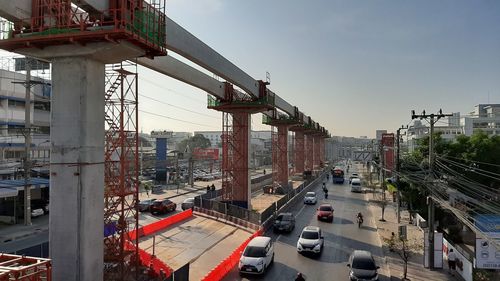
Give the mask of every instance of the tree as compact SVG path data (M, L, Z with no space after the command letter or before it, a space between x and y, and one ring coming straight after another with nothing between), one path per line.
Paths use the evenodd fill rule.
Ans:
M203 136L204 135L199 134L194 135L194 136L187 139L182 140L177 146L177 150L181 152L183 152L187 150L187 153L192 153L195 148L207 148L211 146L211 141Z
M407 269L410 258L422 249L422 244L418 242L418 241L414 239L412 240L408 240L402 237L397 237L394 233L390 238L383 238L384 242L391 252L395 253L400 257L403 262L403 280L409 280L407 277Z

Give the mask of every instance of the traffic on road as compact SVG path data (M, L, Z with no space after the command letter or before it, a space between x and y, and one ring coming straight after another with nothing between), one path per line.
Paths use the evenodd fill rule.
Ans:
M388 275L383 256L380 239L376 231L374 220L368 208L367 194L351 192L350 184L346 180L343 184L337 177L329 178L328 182L325 181L325 187L331 195L327 198L318 198L317 194L322 194L323 185L319 184L305 196L304 200L298 203L285 213L280 215L272 228L263 235L269 238L272 249L272 263L268 263L271 259L263 258L258 268L249 267L244 264L248 259L242 255L242 259L223 280L303 280L356 280L388 280ZM363 215L364 223L358 225L358 212ZM288 216L293 216L293 228L291 220ZM282 223L285 216L288 222Z

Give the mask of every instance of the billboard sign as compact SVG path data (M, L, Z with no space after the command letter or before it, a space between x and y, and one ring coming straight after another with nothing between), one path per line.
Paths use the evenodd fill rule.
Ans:
M193 157L196 159L201 159L218 160L219 158L219 149L217 148L194 148L193 153Z
M500 245L500 215L490 214L484 214L475 216L475 224L478 229L490 238L485 240L483 237L476 237L476 245L475 249L476 257L476 268L489 269L500 269L500 249L495 245Z

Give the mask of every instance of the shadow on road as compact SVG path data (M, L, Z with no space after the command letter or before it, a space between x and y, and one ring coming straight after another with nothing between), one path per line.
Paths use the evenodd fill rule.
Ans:
M278 262L274 262L274 264L269 267L267 271L262 275L241 274L238 279L231 278L231 280L294 280L298 273L298 271L282 263Z
M335 217L333 223L334 224L353 224L355 223L351 220L346 219L338 217Z

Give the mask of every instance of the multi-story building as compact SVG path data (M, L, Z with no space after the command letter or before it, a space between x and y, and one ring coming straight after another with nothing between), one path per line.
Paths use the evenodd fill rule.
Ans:
M0 58L0 93L0 163L10 163L9 166L15 169L21 169L21 160L24 156L25 146L25 114L26 76L22 58ZM31 91L30 102L30 117L32 142L31 149L31 158L38 170L42 170L43 166L47 166L44 170L48 170L48 165L50 154L49 136L50 130L50 104L51 86L49 80L43 79L48 77L48 69L46 73L44 67L36 67L36 71L32 71L32 76L29 82ZM7 170L10 169L4 169L0 174L1 178L12 178L16 176ZM45 72L41 73L40 68Z
M448 122L437 123L434 127L434 131L441 134L442 139L453 140L459 135L471 136L476 131L480 130L489 135L500 135L500 104L480 104L475 106L473 111L469 115L463 116L458 112L454 113L452 117L448 117ZM412 126L409 127L407 135L407 143L409 151L413 151L417 144L418 140L428 136L430 127L419 120L415 120Z

